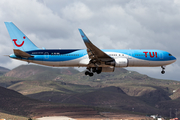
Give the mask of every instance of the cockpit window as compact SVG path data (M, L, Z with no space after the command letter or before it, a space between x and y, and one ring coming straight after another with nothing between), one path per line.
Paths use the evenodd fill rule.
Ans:
M169 54L169 56L172 56L172 54Z

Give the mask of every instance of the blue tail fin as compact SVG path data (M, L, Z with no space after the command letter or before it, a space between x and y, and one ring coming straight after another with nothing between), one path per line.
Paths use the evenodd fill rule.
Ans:
M16 49L18 49L24 51L35 50L39 48L29 39L27 37L22 31L17 28L19 27L17 27L11 22L5 22L6 27L8 31L12 41L15 48Z

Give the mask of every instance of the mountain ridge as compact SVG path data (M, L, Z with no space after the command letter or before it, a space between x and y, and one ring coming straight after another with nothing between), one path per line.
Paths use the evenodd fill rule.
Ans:
M99 75L95 75L92 77L85 76L83 72L78 71L73 68L68 68L64 69L53 68L31 65L24 65L16 68L9 72L4 76L0 77L0 86L2 82L3 83L8 84L8 88L15 90L31 98L53 103L53 102L62 104L69 104L86 105L104 107L121 110L125 110L132 111L132 107L127 104L134 104L136 112L155 113L152 111L165 115L169 113L163 108L167 108L165 103L167 102L171 103L173 97L174 101L180 97L174 97L179 95L180 83L179 81L166 80L162 80L149 77L146 75L142 75L136 72L127 70L122 68L116 69L114 73L103 73ZM176 101L173 102L174 106L180 106ZM36 71L35 75L32 73ZM172 91L177 90L176 93ZM119 88L119 93L117 92ZM133 102L133 100L137 102Z
M6 73L10 71L10 69L0 66L0 75L4 75Z

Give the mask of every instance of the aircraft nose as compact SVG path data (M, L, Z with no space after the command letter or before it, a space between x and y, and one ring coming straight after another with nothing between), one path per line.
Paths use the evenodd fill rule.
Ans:
M176 57L172 56L172 60L176 61Z

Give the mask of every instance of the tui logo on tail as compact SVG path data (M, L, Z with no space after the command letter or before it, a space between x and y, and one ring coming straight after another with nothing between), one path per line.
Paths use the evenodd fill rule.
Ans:
M16 43L17 39L15 39L11 40L15 42L13 43L18 47L19 47L23 46L24 42L24 41L20 44L18 44ZM25 37L24 35L23 39L27 38Z

